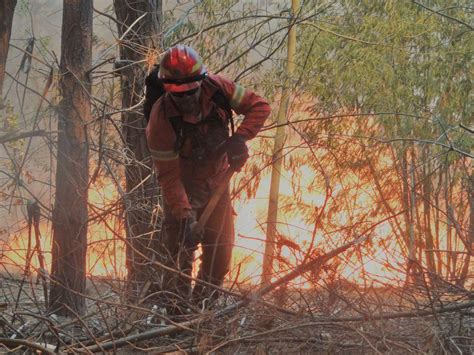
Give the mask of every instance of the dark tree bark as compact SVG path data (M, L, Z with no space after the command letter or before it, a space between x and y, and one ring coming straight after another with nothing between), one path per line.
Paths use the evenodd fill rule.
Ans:
M55 206L53 212L53 234L51 284L49 310L59 314L70 315L74 312L81 314L85 311L85 301L84 297L86 276L85 272L87 241L87 222L88 218L87 203L88 177L88 138L85 124L91 117L91 102L90 98L91 82L89 71L92 61L92 19L93 9L92 0L63 0L62 38L60 68L61 79L60 84L62 99L58 107L58 131L59 129L57 160Z
M7 57L9 48L9 44L13 19L14 11L16 6L17 0L2 0L0 3L0 109L3 105L3 84L4 80Z
M126 223L128 279L131 293L129 298L134 299L138 297L147 281L151 279L156 271L146 266L153 253L156 219L153 214L154 208L158 202L158 190L155 178L150 176L153 170L151 158L148 150L144 132L146 124L140 109L136 108L122 114L123 134L126 140L129 165L125 166L126 182L125 213ZM143 92L146 69L138 62L146 59L155 61L154 54L159 46L159 38L162 16L162 2L158 0L114 0L114 6L118 22L118 32L121 37L124 35L120 48L120 58L126 65L122 66L121 73L122 104L123 108L134 107L140 102ZM132 23L134 27L127 32ZM147 14L134 24L145 13Z

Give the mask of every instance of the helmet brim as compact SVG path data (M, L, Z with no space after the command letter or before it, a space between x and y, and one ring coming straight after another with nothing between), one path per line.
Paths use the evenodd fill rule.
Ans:
M164 83L164 89L168 92L184 92L192 90L198 88L200 85L200 81L197 81L193 82L181 84L178 84Z

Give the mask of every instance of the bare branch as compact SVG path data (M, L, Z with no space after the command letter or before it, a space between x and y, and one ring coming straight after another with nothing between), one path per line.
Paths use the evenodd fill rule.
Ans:
M35 131L19 132L14 132L6 134L2 136L0 136L0 144L2 144L21 139L28 138L36 136L44 137L54 133L58 133L58 131L33 130Z
M33 350L39 351L44 354L49 354L53 355L56 353L55 352L51 350L36 343L21 339L0 338L0 344L4 344L8 347L26 347ZM52 346L50 347L54 348L56 347Z
M416 1L413 1L413 3L425 9L442 17L444 17L450 20L454 21L467 27L472 31L474 28L474 27L467 23L463 21L453 17L445 14L439 11L437 11L422 4Z

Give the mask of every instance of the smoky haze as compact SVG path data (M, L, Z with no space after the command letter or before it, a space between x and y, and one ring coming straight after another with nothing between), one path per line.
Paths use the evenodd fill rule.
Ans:
M27 131L38 129L54 132L57 128L55 106L59 101L59 93L57 89L57 71L61 53L62 0L38 0L34 1L19 1L15 10L3 94L9 107L8 111L0 112L3 123L0 127L0 135L14 130ZM9 144L0 147L0 167L4 173L0 174L1 200L0 219L1 223L0 238L4 240L7 236L25 227L27 201L34 198L39 200L43 207L43 212L47 217L52 207L54 193L55 161L54 150L48 137L34 137ZM98 11L94 12L93 35L93 67L107 59L118 57L116 22L98 12L107 13L114 16L112 2L105 0L96 0L93 7ZM174 32L195 16L193 12L200 1L189 2L169 1L164 4L164 16L176 19L166 25L164 31L165 39L163 45L169 45ZM243 1L232 10L239 11L250 5L263 13L276 12L275 1ZM93 83L96 88L110 86L110 76L106 79L100 74L113 69L110 63L99 67L94 73ZM206 53L206 61L212 71L222 66L222 49L217 52ZM41 103L40 96L44 89L52 67L54 71L54 80L45 100ZM260 45L247 55L250 60L256 61L265 55L264 46ZM23 54L34 37L33 59L21 65L29 56ZM232 68L223 70L233 79L237 72ZM202 19L203 14L197 13L200 18L198 25L207 26L206 21ZM93 88L93 95L101 95L104 91L99 92ZM18 166L22 166L20 177L16 172ZM273 65L270 61L263 66Z
M2 123L0 127L0 135L16 130L27 131L42 129L49 131L58 130L54 106L59 102L56 75L45 100L40 104L40 94L45 88L48 77L53 67L55 75L60 61L62 10L62 0L36 0L31 2L19 1L16 7L13 21L9 52L6 67L6 72L3 95L8 108L0 112ZM0 168L4 173L0 175L1 197L0 222L1 220L0 239L4 240L9 236L25 228L26 212L26 204L29 199L37 198L43 206L43 214L48 215L52 205L54 193L53 189L55 160L48 137L34 137L6 144L0 147ZM116 25L111 20L94 13L94 62L96 63L106 58L117 56L118 52L115 42ZM108 12L111 8L110 1L96 0L93 5L97 10ZM33 59L29 61L24 52L33 41ZM23 164L21 176L17 177L17 168Z

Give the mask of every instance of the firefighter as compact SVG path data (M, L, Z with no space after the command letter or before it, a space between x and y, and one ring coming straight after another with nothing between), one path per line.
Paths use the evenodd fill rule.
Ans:
M160 238L161 249L166 264L182 272L181 276L174 273L174 281L167 281L162 286L162 292L184 301L191 299L196 303L215 293L210 287L197 283L192 291L190 278L182 275L191 275L195 252L200 242L202 247L202 261L197 278L220 287L229 269L234 239L233 213L228 185L201 234L193 233L193 227L207 204L214 190L221 184L228 169L240 171L249 156L246 142L256 136L270 113L270 106L261 96L222 76L209 73L195 50L185 45L177 45L168 49L161 58L158 75L165 91L152 107L146 131L147 141L157 174L158 181L162 191L164 216ZM232 112L244 115L243 121L234 132Z

